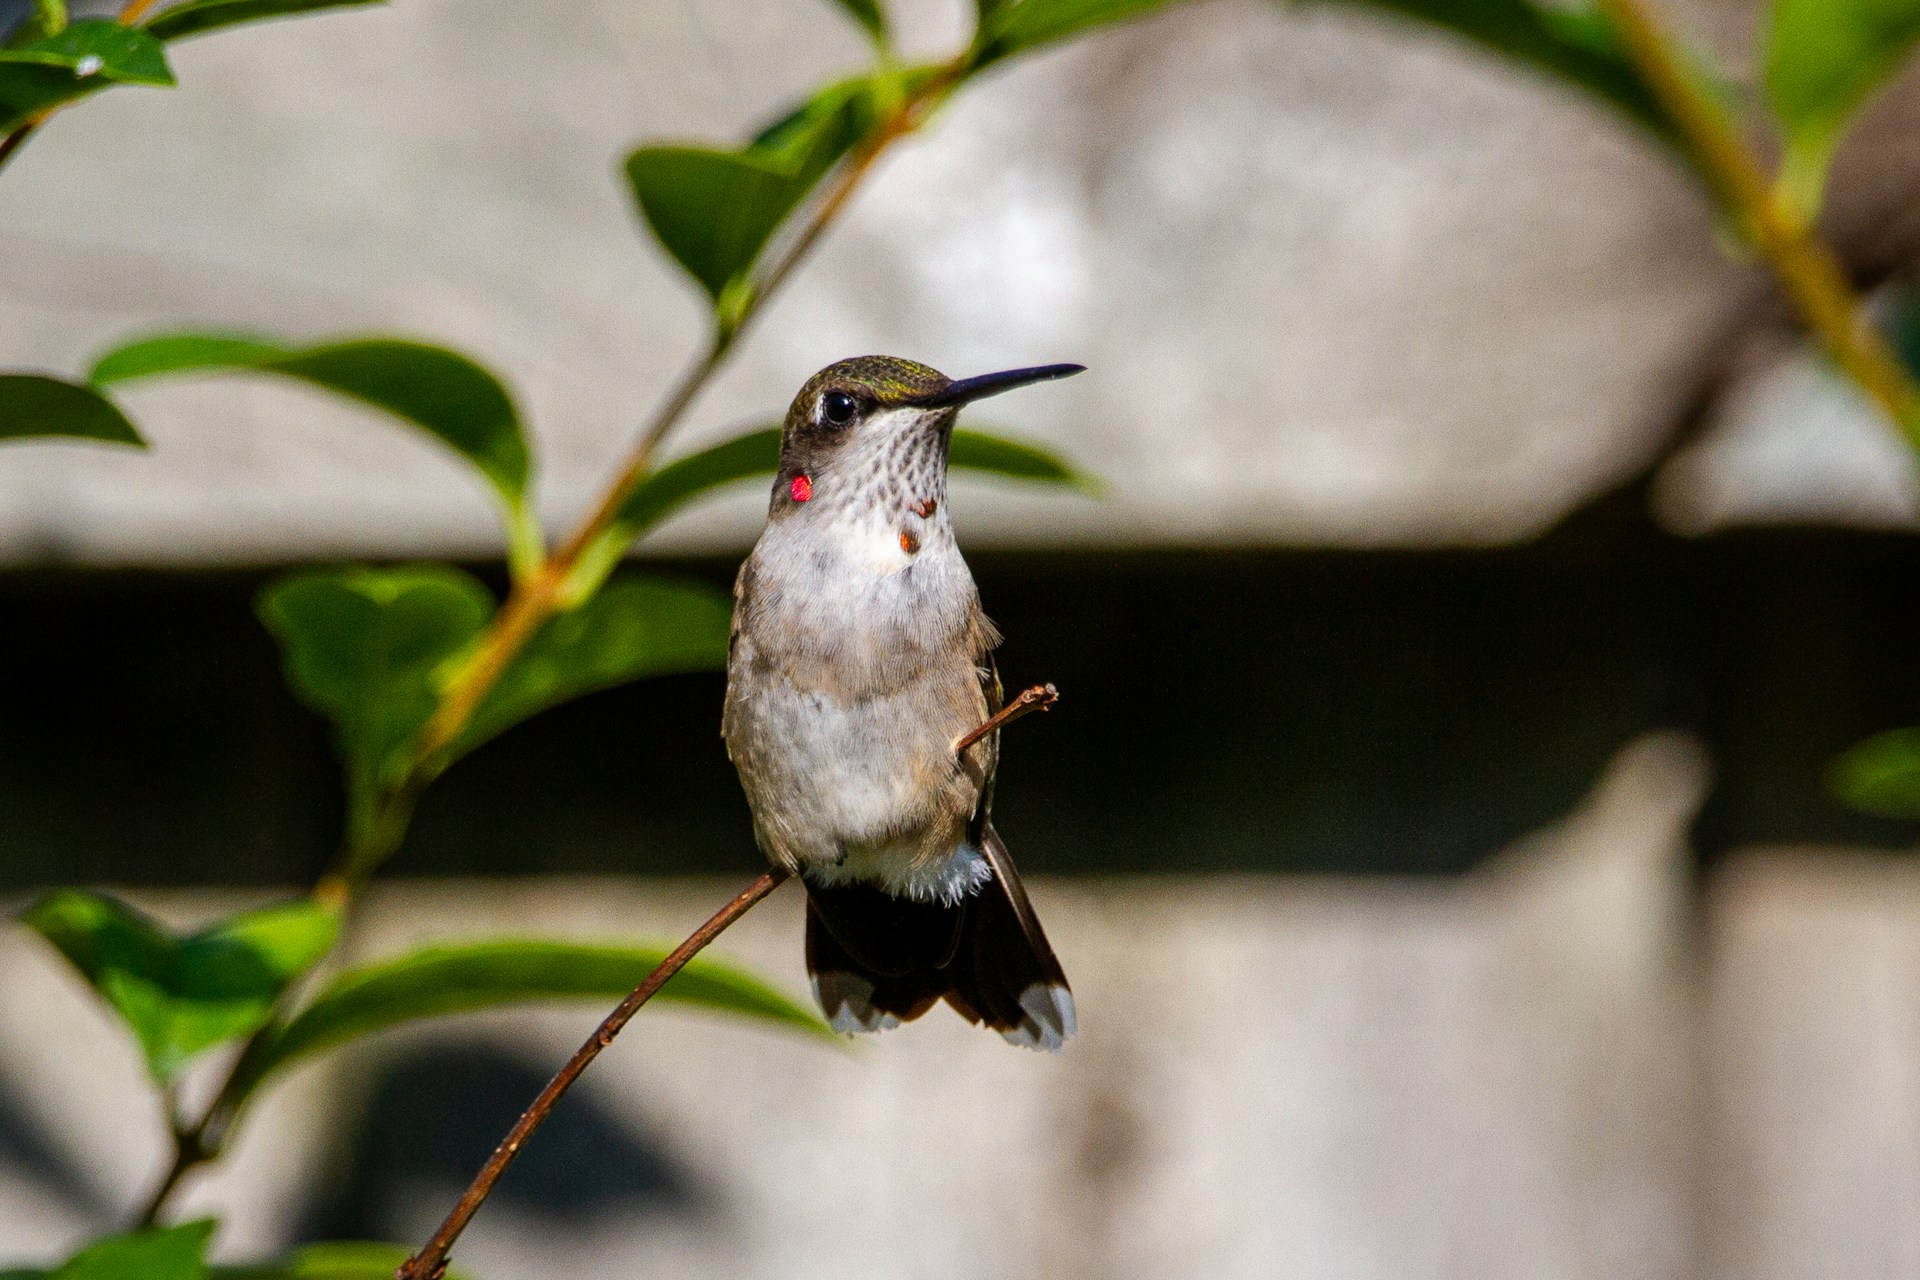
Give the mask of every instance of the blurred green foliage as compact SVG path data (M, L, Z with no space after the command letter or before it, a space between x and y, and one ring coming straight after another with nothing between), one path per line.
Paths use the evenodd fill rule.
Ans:
M213 1221L198 1221L171 1228L140 1230L95 1242L53 1269L19 1269L0 1271L0 1280L390 1280L408 1252L396 1245L367 1242L331 1242L307 1246L278 1261L240 1266L209 1264L204 1256L216 1225ZM448 1268L446 1280L470 1280L459 1268Z
M208 1273L203 1254L216 1225L211 1221L198 1221L166 1229L148 1229L103 1239L84 1248L60 1266L50 1270L21 1270L0 1272L0 1280L194 1280L204 1280Z
M144 441L117 406L90 388L51 377L33 374L0 374L0 441L53 437L64 437L144 447Z
M1621 44L1610 20L1592 3L1559 3L1552 0L1309 0L1318 4L1337 3L1380 9L1431 24L1597 96L1667 143L1677 138L1664 109Z
M10 132L46 110L114 85L172 86L175 82L161 41L147 32L109 20L95 19L70 24L61 31L13 48L0 49L0 132Z
M576 1000L616 1001L636 987L665 957L669 948L537 939L492 938L472 942L438 944L369 965L349 969L328 982L291 1021L253 1042L235 1074L230 1100L237 1106L268 1076L304 1058L374 1033L429 1018L539 1001ZM697 957L661 989L659 999L748 1016L823 1036L830 1034L811 1010L745 970L715 958Z
M23 921L46 938L119 1014L140 1044L153 1080L165 1086L199 1053L261 1029L287 986L326 955L338 934L338 916L306 900L244 912L187 935L175 935L148 917L105 895L68 890L49 894L24 912Z
M1881 733L1858 743L1835 760L1829 771L1828 783L1835 795L1854 808L1883 816L1907 819L1920 818L1920 728L1904 728Z
M495 610L492 597L474 577L452 566L424 565L393 568L314 569L293 574L266 588L258 604L262 618L281 643L289 685L305 703L334 723L347 781L352 843L365 839L382 791L400 785L410 763L412 746L438 705L437 672L474 642Z
M460 755L533 714L584 694L649 677L725 667L732 598L708 585L631 572L603 585L581 605L550 618L518 653L475 712L454 749Z
M1765 73L1767 97L1786 139L1781 185L1798 206L1808 211L1817 210L1832 155L1857 110L1900 68L1920 34L1920 4L1912 0L1773 0L1766 40Z
M527 493L533 466L520 419L509 393L497 377L471 359L441 347L384 337L343 341L298 348L258 336L216 332L180 332L144 337L99 356L87 380L95 389L166 375L215 371L268 373L290 378L386 412L424 431L471 463L494 492L500 504L512 562L522 572L539 555L541 533Z

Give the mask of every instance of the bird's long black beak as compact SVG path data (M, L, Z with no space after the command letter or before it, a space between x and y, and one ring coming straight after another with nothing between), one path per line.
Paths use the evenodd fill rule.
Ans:
M921 407L935 408L959 405L1034 383L1067 377L1084 371L1085 366L1068 363L1018 369L993 373L951 382L944 388L915 399L912 403Z

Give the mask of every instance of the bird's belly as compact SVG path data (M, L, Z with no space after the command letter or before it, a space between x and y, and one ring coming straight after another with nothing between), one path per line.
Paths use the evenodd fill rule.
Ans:
M801 688L783 675L765 672L735 682L729 698L727 738L751 804L760 841L770 857L795 869L909 888L925 875L942 875L960 847L979 793L977 770L964 769L951 750L955 739L981 719L973 704L984 705L971 669L964 672L935 672L893 690L846 698L822 688Z
M964 562L945 529L930 531L917 558L902 550L896 523L853 518L812 532L791 523L771 525L742 572L743 594L731 648L724 733L754 814L757 838L770 859L818 880L859 879L914 896L952 896L968 820L976 807L982 783L981 751L959 762L952 744L986 717L986 703L978 670L977 597Z

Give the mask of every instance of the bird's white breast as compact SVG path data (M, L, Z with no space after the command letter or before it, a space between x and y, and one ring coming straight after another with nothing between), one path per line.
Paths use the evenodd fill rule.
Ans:
M862 879L910 896L952 898L978 887L977 854L964 848L965 824L978 801L979 779L956 760L952 744L986 714L977 671L977 594L939 496L929 504L902 492L845 504L820 500L833 491L817 483L814 507L786 510L767 528L743 573L743 603L752 621L737 636L731 660L726 735L752 804L762 845L774 859L818 877Z

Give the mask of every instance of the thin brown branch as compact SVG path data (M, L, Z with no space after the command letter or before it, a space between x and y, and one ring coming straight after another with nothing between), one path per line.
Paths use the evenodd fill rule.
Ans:
M787 871L777 867L767 871L693 932L607 1017L534 1100L492 1154L428 1244L397 1270L397 1280L441 1280L452 1246L528 1140L550 1114L554 1106L599 1053L609 1045L633 1016L694 956L789 877Z
M201 1145L197 1128L193 1130L177 1130L174 1135L174 1153L168 1168L150 1196L135 1223L135 1229L145 1229L155 1224L166 1202L188 1173L213 1157L213 1153Z
M0 168L4 168L13 155L37 129L44 117L36 117L23 123L0 140Z
M986 721L957 740L954 747L955 756L963 755L969 748L996 731L1031 713L1050 709L1060 697L1055 686L1049 683L1027 688Z
M1688 143L1731 214L1748 230L1807 324L1844 372L1879 405L1911 442L1920 447L1920 388L1867 316L1842 267L1805 218L1778 197L1761 164L1716 101L1710 98L1682 65L1673 44L1640 0L1599 0L1650 87Z

